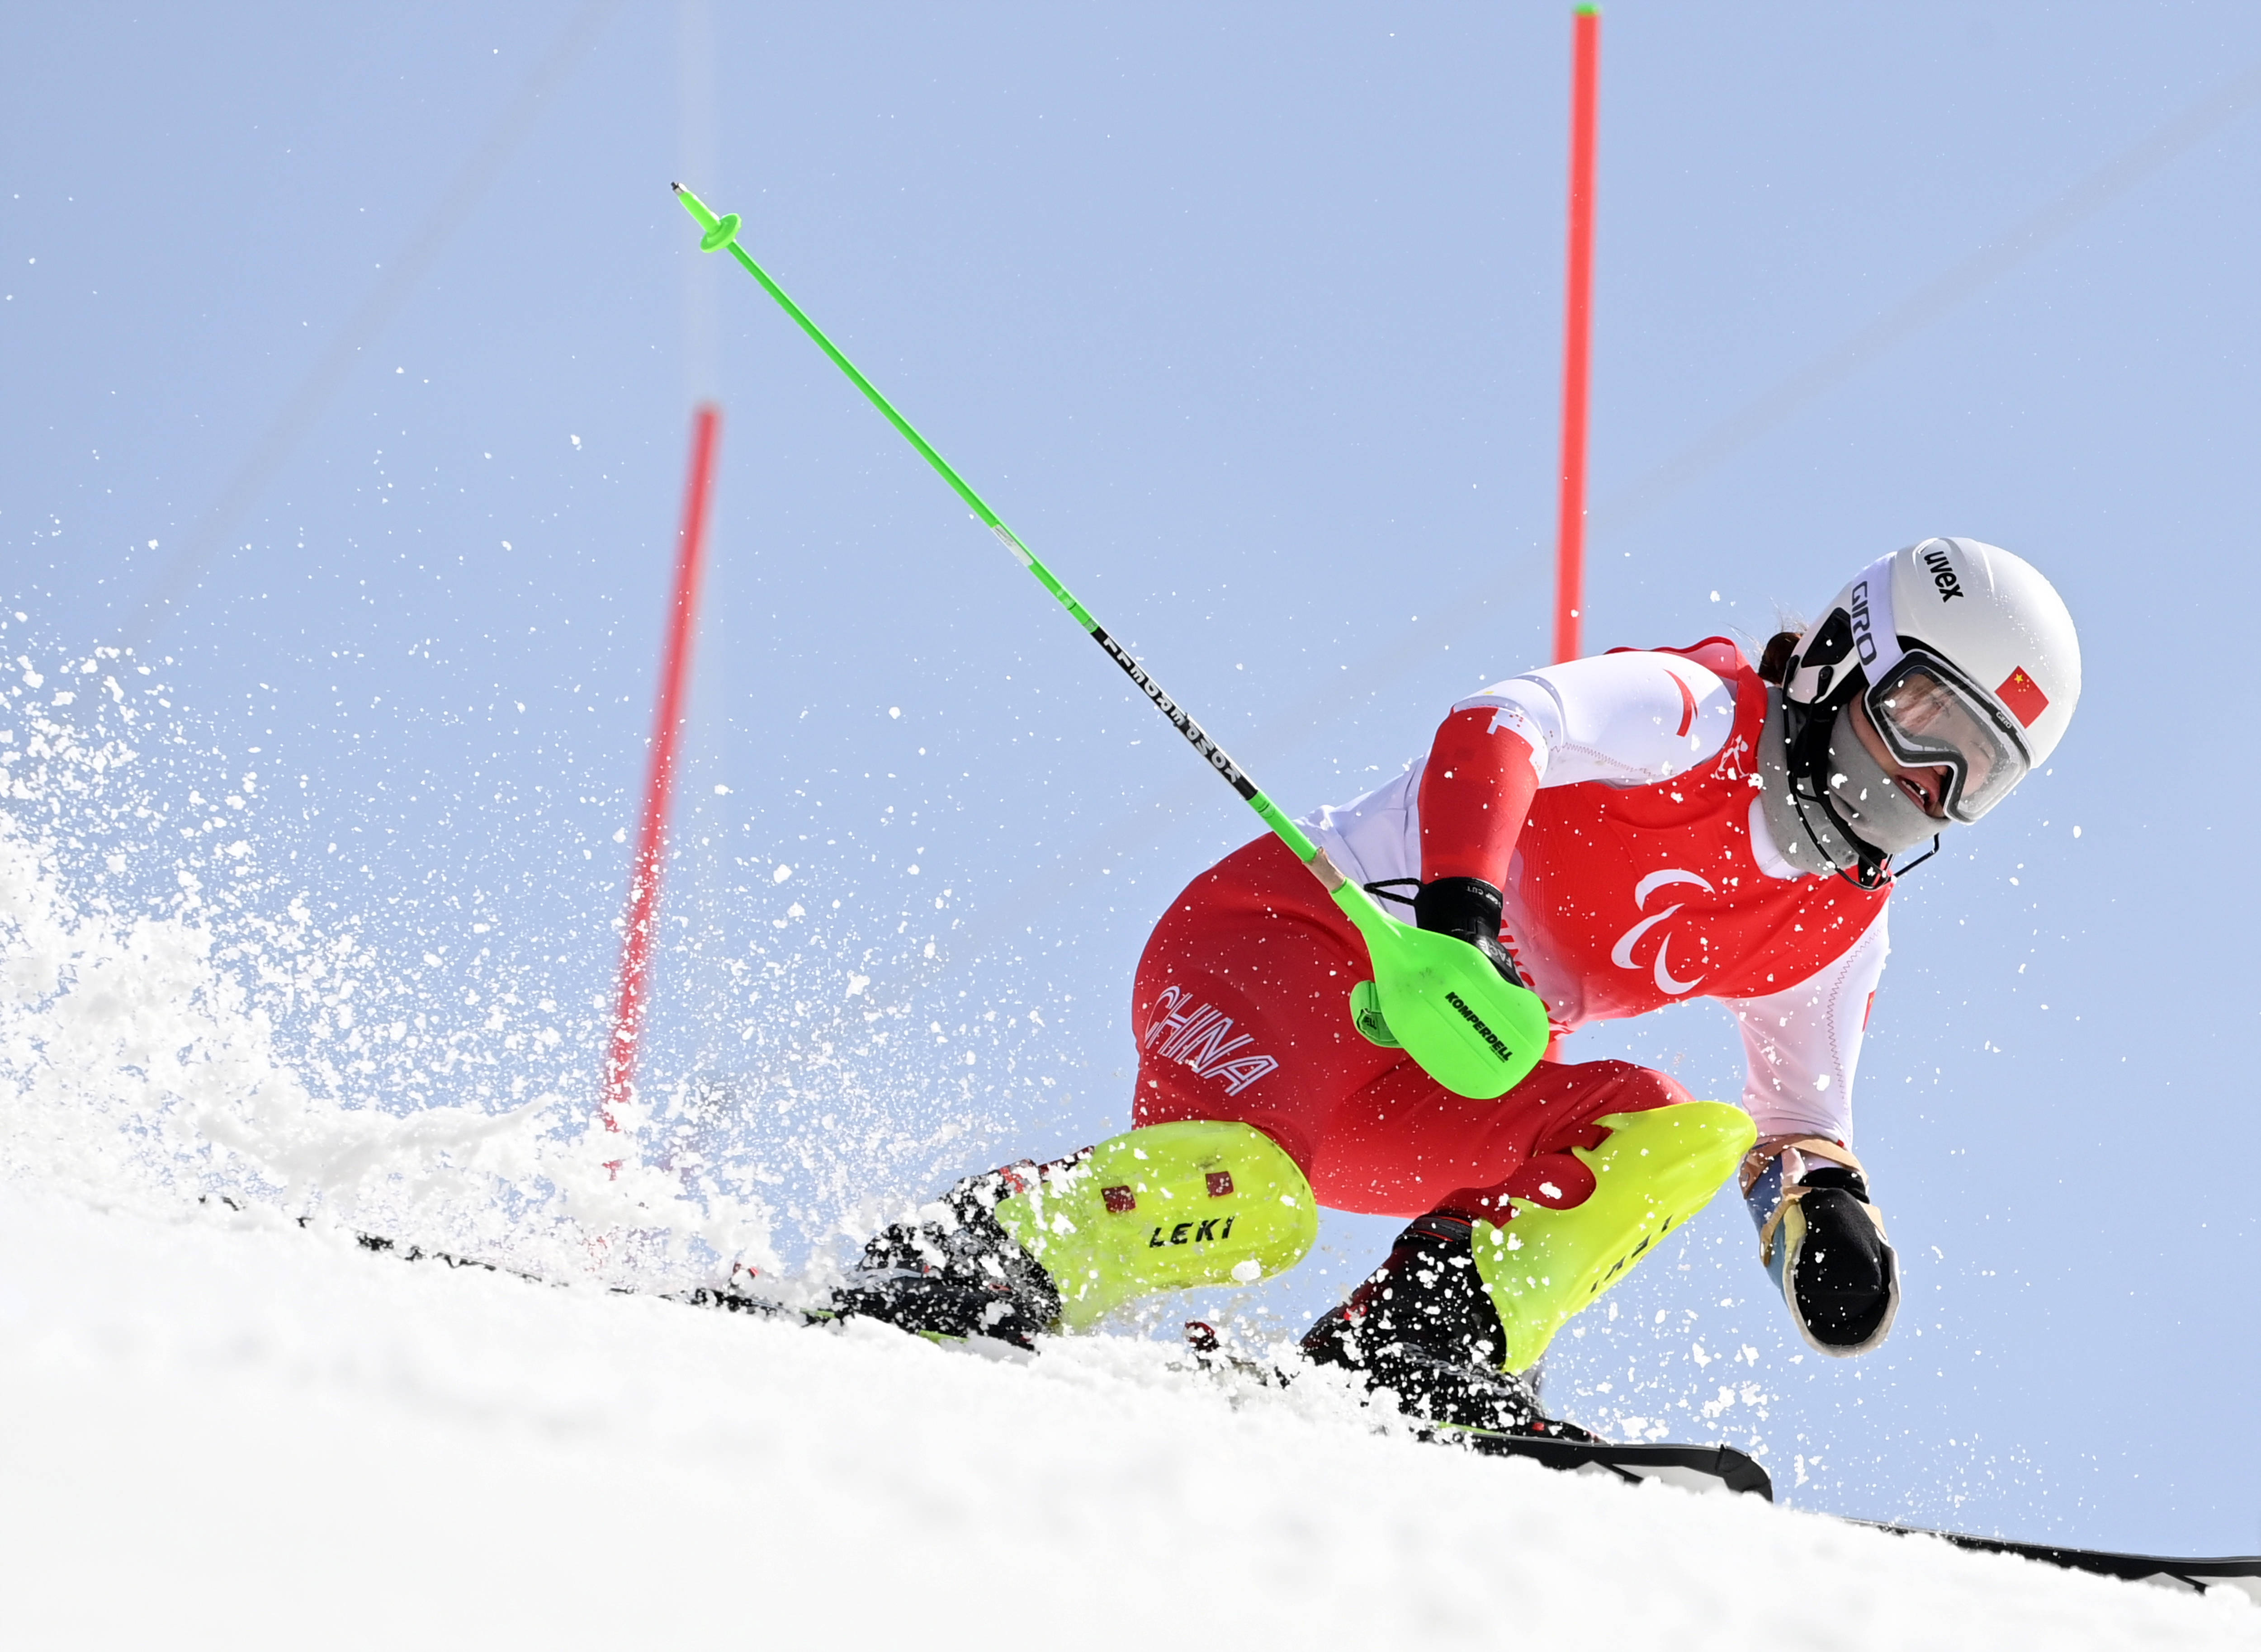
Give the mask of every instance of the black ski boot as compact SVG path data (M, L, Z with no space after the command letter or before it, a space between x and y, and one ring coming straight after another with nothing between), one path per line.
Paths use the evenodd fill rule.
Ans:
M869 1241L858 1265L833 1295L832 1310L839 1317L869 1317L922 1334L951 1338L990 1337L1029 1349L1059 1314L1060 1297L1048 1276L998 1221L993 1212L997 1201L1015 1191L1020 1178L1010 1168L963 1181L908 1222L894 1223Z
M1594 1438L1578 1426L1546 1418L1530 1385L1499 1365L1506 1340L1498 1315L1475 1267L1469 1220L1433 1213L1415 1221L1399 1235L1388 1259L1341 1305L1323 1317L1302 1340L1301 1349L1310 1362L1355 1370L1371 1391L1389 1391L1406 1414L1446 1430L1467 1429L1579 1441Z

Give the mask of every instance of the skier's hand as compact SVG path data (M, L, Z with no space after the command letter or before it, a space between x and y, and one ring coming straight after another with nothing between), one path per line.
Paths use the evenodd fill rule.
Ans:
M1417 926L1423 930L1448 934L1477 948L1508 983L1527 986L1498 935L1504 901L1500 889L1481 879L1461 876L1434 878L1422 885L1412 902Z
M1805 1169L1799 1183L1783 1191L1784 1196L1766 1260L1798 1327L1810 1346L1839 1357L1865 1352L1884 1341L1898 1307L1899 1293L1897 1261L1860 1171L1834 1164L1815 1164Z

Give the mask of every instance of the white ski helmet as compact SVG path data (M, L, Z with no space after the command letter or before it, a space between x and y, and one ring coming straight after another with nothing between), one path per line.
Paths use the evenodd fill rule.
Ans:
M1924 813L1886 778L1837 716L1858 696L1887 747L1908 768L1939 766L1949 773L1942 801L1946 821L1975 822L2055 750L2078 702L2082 677L2078 639L2071 615L2049 583L2021 557L1973 540L1935 537L1879 559L1848 583L1817 624L1800 637L1784 669L1785 736L1793 799L1809 817L1815 805L1851 843L1864 883L1881 882L1888 856L1935 833L1945 822Z

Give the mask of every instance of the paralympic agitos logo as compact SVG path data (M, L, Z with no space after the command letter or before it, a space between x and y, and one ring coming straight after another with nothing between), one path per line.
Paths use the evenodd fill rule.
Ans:
M1659 912L1643 916L1619 938L1611 953L1611 963L1621 969L1638 972L1642 967L1635 956L1635 949L1645 937L1683 910L1685 902L1677 902ZM1634 891L1635 909L1645 909L1648 898L1658 890L1678 884L1696 885L1708 895L1716 892L1709 881L1694 872L1679 869L1665 869L1647 874L1638 882ZM1649 971L1660 992L1674 998L1691 991L1705 978L1702 974L1684 982L1671 975L1669 954L1671 933L1668 930L1658 936L1657 950Z

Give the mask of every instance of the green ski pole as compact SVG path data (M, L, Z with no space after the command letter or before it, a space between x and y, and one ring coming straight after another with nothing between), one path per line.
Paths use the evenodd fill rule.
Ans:
M1550 1031L1544 1005L1533 993L1503 979L1480 951L1453 937L1423 931L1391 918L1281 810L1074 597L737 241L739 215L716 215L689 190L675 183L674 194L702 229L701 250L729 252L936 471L1016 559L1045 588L1187 740L1311 871L1357 928L1367 946L1375 978L1353 989L1349 1010L1360 1033L1376 1043L1402 1047L1439 1083L1462 1096L1485 1099L1500 1097L1530 1072L1545 1048Z

